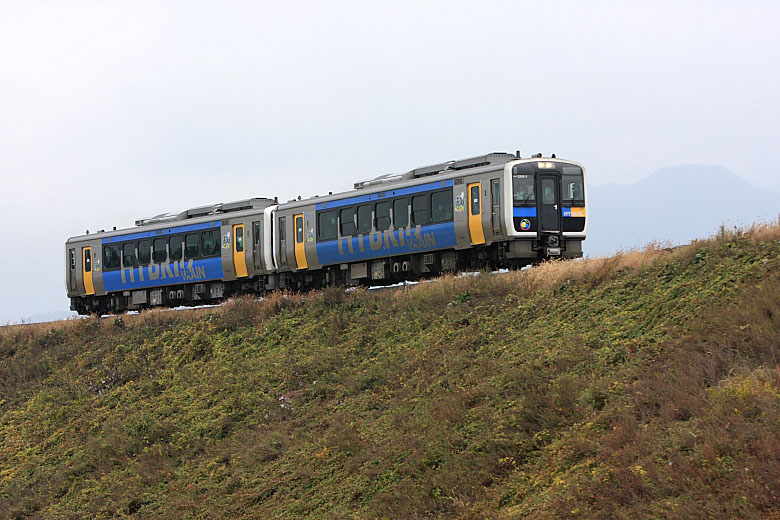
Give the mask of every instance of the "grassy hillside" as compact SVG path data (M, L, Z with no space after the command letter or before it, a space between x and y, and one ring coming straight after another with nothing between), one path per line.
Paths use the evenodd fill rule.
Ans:
M670 250L654 247L605 259L548 263L525 272L448 278L398 291L324 291L303 296L275 294L261 302L239 300L219 308L0 328L0 518L469 518L777 518L780 514L780 228L760 227Z

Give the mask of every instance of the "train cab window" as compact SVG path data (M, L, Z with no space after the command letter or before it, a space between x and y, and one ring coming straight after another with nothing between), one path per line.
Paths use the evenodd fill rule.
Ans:
M172 236L170 239L170 261L178 261L182 259L183 240L183 236L177 235L179 236Z
M75 251L75 249L70 249L69 252L69 256L70 270L75 270L76 266Z
M167 239L163 238L156 238L153 243L153 263L164 263L167 258L167 254L166 247Z
M338 231L337 210L331 210L329 211L323 211L319 213L317 217L318 221L317 231L319 240L322 241L335 240L338 236Z
M280 217L278 222L279 228L279 233L280 241L284 243L287 239L286 234L286 218L284 217Z
M414 196L412 200L412 225L424 225L429 223L429 212L430 200L428 194Z
M135 242L125 243L122 247L122 252L123 257L122 259L124 268L131 267L135 267L137 264L137 260L135 250Z
M138 242L138 261L139 265L148 265L151 260L151 244L150 240L143 240Z
M453 205L452 194L448 191L441 191L431 194L431 220L434 222L443 222L452 220L453 214Z
M542 180L542 204L555 204L555 180L546 178Z
M372 209L371 205L362 205L357 207L357 233L362 234L370 233L372 228Z
M534 176L531 174L513 174L513 199L514 203L519 204L536 205L534 185Z
M375 227L377 231L382 231L386 230L390 228L391 221L390 214L390 201L383 201L377 203L375 207Z
M121 264L121 260L120 247L118 244L108 244L103 247L103 266L104 270L116 269L120 268Z
M500 182L497 178L491 181L492 199L492 205L495 207L500 205Z
M199 239L198 234L187 234L185 237L185 260L193 259L197 257L199 252Z
M84 252L84 272L91 272L91 249L86 249Z
M561 186L561 200L562 204L575 204L584 205L584 188L583 177L581 168L574 166L568 167L564 166L562 169Z
M404 198L393 200L393 227L396 229L404 228L408 226L408 200Z
M220 242L219 231L216 229L210 229L201 232L201 254L206 257L217 256L219 255Z
M354 236L356 230L354 220L354 208L352 207L340 209L340 230L342 236Z

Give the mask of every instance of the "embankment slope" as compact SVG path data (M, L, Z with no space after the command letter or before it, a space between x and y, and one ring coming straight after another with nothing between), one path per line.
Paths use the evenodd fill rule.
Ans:
M0 518L542 518L765 518L780 514L780 287L780 228L760 225L745 233L727 234L672 250L649 248L604 259L549 263L524 272L443 279L398 291L324 291L303 296L274 294L260 303L242 299L219 308L0 328Z

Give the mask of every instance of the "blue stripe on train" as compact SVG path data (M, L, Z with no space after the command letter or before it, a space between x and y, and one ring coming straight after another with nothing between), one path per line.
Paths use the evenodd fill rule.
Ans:
M223 278L222 260L220 256L206 259L183 261L132 268L103 272L102 277L104 288L107 292L136 289L196 282Z
M537 212L536 207L513 207L513 217L521 218L522 217L537 217Z
M183 233L216 227L220 227L220 222L218 221L209 222L168 228L160 230L156 230L141 232L118 236L109 237L101 239L103 244L146 238L151 238L178 233Z
M374 193L352 197L345 199L316 204L317 211L367 202L375 200L412 194L453 186L453 180L448 180L444 181L438 181L416 186L385 191L380 193L385 194L381 198L378 193Z
M456 243L455 229L453 221L444 223L396 230L389 230L356 237L348 237L326 242L321 242L316 245L318 260L321 265L325 265L364 260L374 258L407 254L420 251L454 247Z

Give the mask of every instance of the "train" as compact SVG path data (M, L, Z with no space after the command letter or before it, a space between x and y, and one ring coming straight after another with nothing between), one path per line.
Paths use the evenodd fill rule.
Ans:
M401 174L388 174L354 184L351 191L279 203L277 199L259 197L210 205L136 221L134 228L88 233L66 239L66 286L72 309L80 314L119 313L153 307L191 306L215 303L234 295L278 290L306 290L334 286L385 285L466 269L520 267L547 259L581 257L587 229L585 168L577 162L539 154L524 158L518 153L493 153L416 168Z

